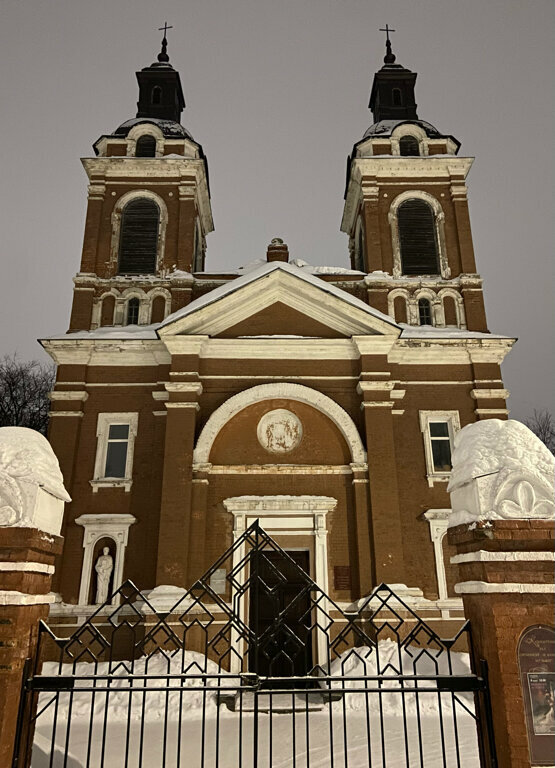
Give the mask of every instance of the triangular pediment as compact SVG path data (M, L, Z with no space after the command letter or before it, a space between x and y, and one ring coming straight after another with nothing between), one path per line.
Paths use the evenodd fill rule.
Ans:
M179 335L207 335L212 337L229 338L243 336L269 336L276 335L330 338L349 338L356 335L399 335L401 329L392 319L332 284L304 272L300 268L282 262L271 262L255 269L245 275L219 287L170 316L160 326L158 332L161 337Z

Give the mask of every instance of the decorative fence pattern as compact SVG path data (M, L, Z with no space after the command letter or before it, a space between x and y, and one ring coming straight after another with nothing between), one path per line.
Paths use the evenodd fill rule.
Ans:
M14 766L38 768L151 768L186 768L357 767L494 768L496 764L486 666L463 667L464 654L452 650L456 642L473 652L468 622L453 639L442 639L385 585L380 585L355 613L344 612L308 576L295 553L286 553L255 522L170 611L161 612L129 581L68 638L58 638L46 624L41 622L37 657L26 664Z

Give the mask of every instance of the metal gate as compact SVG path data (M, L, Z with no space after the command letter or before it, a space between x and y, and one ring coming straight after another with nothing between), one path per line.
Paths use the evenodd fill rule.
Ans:
M25 666L14 768L238 768L367 768L494 768L496 764L486 664L473 661L471 673L455 645L472 653L470 627L467 621L453 639L442 639L384 584L352 612L344 611L319 588L302 567L267 535L255 522L170 611L160 613L129 580L68 638L59 638L43 621L40 625L37 656Z

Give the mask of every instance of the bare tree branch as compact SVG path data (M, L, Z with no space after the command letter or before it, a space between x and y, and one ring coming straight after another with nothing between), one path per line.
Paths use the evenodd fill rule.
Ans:
M539 411L534 408L533 416L524 422L527 427L544 443L551 452L555 454L555 422L551 413L544 409Z
M46 434L50 407L48 396L53 387L55 378L55 369L53 365L42 364L35 360L29 361L20 361L15 354L7 355L0 359L0 426L24 426Z

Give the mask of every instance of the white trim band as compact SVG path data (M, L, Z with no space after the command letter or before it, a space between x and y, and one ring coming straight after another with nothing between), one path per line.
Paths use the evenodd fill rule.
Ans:
M15 572L32 572L48 574L53 574L55 569L53 565L35 562L0 562L0 571Z
M480 581L467 581L456 584L454 589L457 594L473 594L496 593L520 593L524 594L531 593L553 593L555 590L554 584L544 583L491 583Z
M15 590L0 590L0 606L15 605L26 605L51 604L55 602L56 596L53 592L45 595L31 595Z
M480 550L479 551L456 555L450 558L451 564L456 564L472 562L517 561L555 561L555 552L548 552L542 551L538 552L522 551L515 551L511 552L507 551L495 552Z

